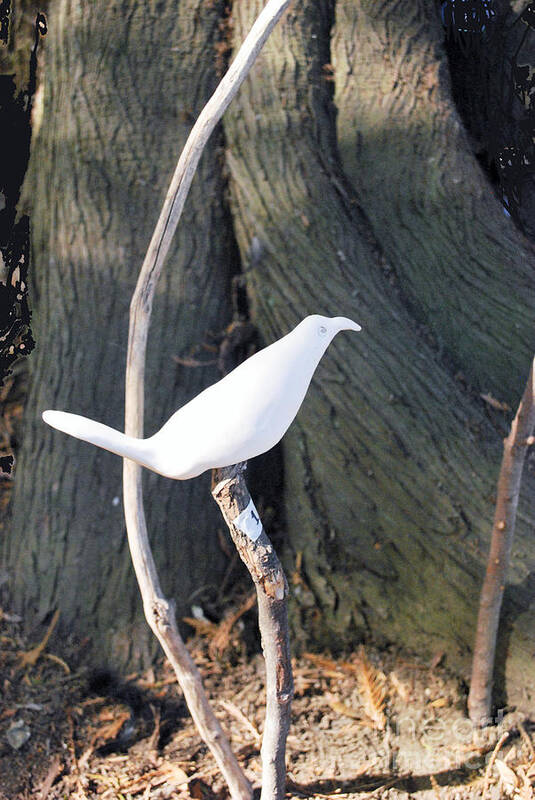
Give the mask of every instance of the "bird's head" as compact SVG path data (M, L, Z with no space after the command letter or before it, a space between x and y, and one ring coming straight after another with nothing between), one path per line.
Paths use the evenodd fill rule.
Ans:
M337 333L343 330L351 330L359 332L362 327L350 319L345 317L327 317L319 315L312 315L305 318L298 327L309 340L315 340L326 347L332 340Z
M318 315L312 315L305 318L294 330L289 336L298 344L303 353L307 353L307 361L310 360L311 364L317 365L336 334L344 330L360 331L361 327L350 319L343 317L329 317Z

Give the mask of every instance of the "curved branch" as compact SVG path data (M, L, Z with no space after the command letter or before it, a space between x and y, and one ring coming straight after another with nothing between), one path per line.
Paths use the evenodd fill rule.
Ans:
M130 436L143 437L145 355L153 297L159 276L182 212L196 168L209 137L245 78L265 42L290 0L269 0L250 31L231 66L201 113L189 136L176 168L158 221L143 263L131 303L125 386L125 432ZM148 623L160 642L174 669L197 727L213 754L228 784L233 797L247 800L251 795L251 788L240 768L202 690L200 677L179 635L172 606L163 596L149 543L143 505L141 478L141 467L126 458L123 463L123 484L125 515L130 551Z

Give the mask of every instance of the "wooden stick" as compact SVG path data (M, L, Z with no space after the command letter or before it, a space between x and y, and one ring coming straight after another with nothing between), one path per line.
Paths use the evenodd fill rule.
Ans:
M509 564L523 467L528 446L533 443L533 433L535 426L535 358L532 363L526 386L509 434L504 440L504 450L498 482L496 503L490 550L485 577L481 593L472 667L471 685L468 700L469 715L472 722L481 727L491 723L491 701L496 643L506 575Z
M291 702L294 693L289 643L287 609L288 585L278 557L258 518L243 476L245 465L239 464L213 471L212 484L212 494L220 508L238 552L250 573L257 592L260 631L266 667L266 712L261 751L262 763L262 783L261 800L283 800L285 793L286 768L285 763L285 750L290 721ZM253 516L254 541L241 527L247 529L247 514Z
M488 790L493 767L495 763L498 753L502 746L509 736L509 731L505 731L496 744L489 759L485 773L484 781L484 785L482 793L482 800L487 800Z
M248 73L262 47L290 0L269 0L247 36L234 61L200 115L189 136L176 168L158 221L140 272L131 303L125 386L125 433L140 439L143 435L145 358L149 325L155 288L182 212L193 177L206 142ZM188 653L178 631L173 606L163 597L150 546L144 513L140 467L126 458L123 462L123 484L125 515L130 551L148 623L160 642L175 671L189 708L200 733L212 752L228 784L232 797L241 800L250 800L252 790L230 749L228 742L203 692L199 674Z

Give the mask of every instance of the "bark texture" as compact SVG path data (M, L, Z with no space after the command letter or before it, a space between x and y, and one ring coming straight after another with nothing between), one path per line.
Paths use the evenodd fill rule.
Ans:
M480 600L474 649L468 706L470 717L474 725L485 726L491 718L494 665L501 608L508 570L515 529L517 508L525 459L528 446L533 444L533 433L535 425L535 359L531 367L523 395L508 436L504 440L504 450L497 488L497 495L490 549Z
M517 231L505 214L471 149L471 145L451 98L451 84L443 43L443 32L432 2L388 2L377 4L370 0L339 0L336 5L336 24L333 32L332 55L335 71L338 139L341 161L386 258L395 273L400 291L416 318L430 329L436 349L482 391L490 391L516 408L535 341L533 325L534 249Z
M123 426L123 392L129 305L136 278L174 166L191 124L217 84L216 53L222 9L218 3L81 3L57 2L50 6L43 124L34 149L26 193L33 195L33 287L35 331L39 344L32 360L32 390L28 400L23 451L19 459L11 534L3 546L14 592L28 619L45 616L57 603L61 606L63 630L91 638L93 658L139 661L147 651L151 635L142 620L140 602L128 556L121 504L121 460L55 434L40 421L41 410L53 407L87 414L118 428ZM186 355L192 347L210 339L229 319L227 298L237 256L225 207L220 135L213 138L203 158L155 303L147 369L146 431L153 432L174 410L219 376L215 368L187 369L174 364L172 355ZM154 536L155 558L165 575L164 591L179 598L178 615L182 616L190 594L219 579L223 561L216 538L217 512L209 501L209 476L194 482L175 483L147 473L148 525Z
M254 541L236 524L236 520L249 506L251 499L243 474L247 464L239 464L229 467L213 470L212 485L212 494L220 508L240 557L246 566L255 585L257 595L259 624L266 671L266 708L261 750L262 764L262 787L260 800L281 800L285 796L286 778L286 765L285 761L286 743L291 721L291 704L294 694L288 625L288 584L278 557L260 521L255 522L261 529Z
M296 645L352 646L364 637L395 642L425 654L445 648L451 666L468 667L492 519L504 419L478 397L486 392L516 408L533 349L534 252L496 201L473 154L452 101L443 36L433 2L384 0L295 0L223 120L233 220L225 216L216 140L204 157L172 259L164 270L148 345L147 433L217 373L173 368L171 360L228 318L228 278L234 262L232 227L236 235L254 320L269 343L308 313L347 315L364 326L358 340L338 338L322 361L302 410L283 442L284 565L289 576L301 565L293 586L292 621ZM111 503L120 493L120 461L44 428L37 415L45 407L66 408L120 427L128 306L136 274L180 145L214 82L211 49L223 11L219 5L182 0L179 5L77 3L51 6L44 122L34 154L34 260L38 294L33 389L28 408L26 437L18 474L13 528L5 550L20 604L44 614L58 602L79 636L86 625L122 660L144 639L134 632L140 610L127 559L121 511ZM179 485L148 475L148 521L160 567L168 566L166 592L183 605L191 591L218 579L219 560L207 477ZM521 700L515 689L533 686L532 660L534 621L533 475L528 468L520 504L498 649L501 671L506 663L510 701ZM262 6L260 0L234 0L231 34L234 45L240 44ZM118 618L116 596L124 597L128 613ZM190 515L195 520L195 537L187 535ZM80 615L89 600L90 618Z
M381 31L367 30L364 3L297 2L267 47L246 88L224 118L235 222L258 323L269 340L311 311L349 315L364 326L358 343L337 341L323 361L300 415L284 441L286 527L289 541L284 560L291 575L293 559L302 554L302 573L295 588L294 623L298 637L337 648L364 635L380 636L430 653L444 647L451 663L467 665L475 625L477 601L493 511L493 488L500 457L500 435L458 374L460 368L474 383L503 397L514 397L525 373L532 327L533 254L492 198L479 198L485 187L477 162L469 153L452 102L448 101L445 56L427 3L374 5ZM529 610L534 554L528 538L534 518L523 505L510 578L509 630L516 617L508 661L509 676L522 684L530 655L533 607ZM415 87L405 82L404 110L390 140L387 109L397 68L418 75L422 68L416 33L421 37L427 86L418 90L431 100L423 107ZM394 41L399 51L396 62L388 61L372 70L340 61L345 48L352 55L367 47L366 36L382 54ZM234 32L238 42L258 3L234 3ZM368 151L357 161L362 136L349 120L362 113L369 133ZM337 149L336 110L340 143L359 167L351 172ZM456 230L457 253L443 230ZM358 25L347 17L355 9L365 18ZM455 176L439 165L457 162ZM382 139L390 141L390 161L385 155ZM366 169L367 181L357 182L358 170ZM399 230L401 248L387 228ZM434 173L425 158L438 160ZM333 103L333 76L339 107ZM437 236L445 258L439 260Z

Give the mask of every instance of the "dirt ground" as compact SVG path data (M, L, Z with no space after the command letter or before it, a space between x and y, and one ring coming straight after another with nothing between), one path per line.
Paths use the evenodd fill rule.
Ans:
M304 656L294 661L295 698L287 750L288 798L407 798L462 800L469 798L535 800L535 717L529 718L514 709L505 709L493 727L475 732L465 716L466 689L448 670L447 655L438 652L430 664L405 653L365 649L334 660L328 654ZM107 672L92 672L78 666L84 657L78 651L59 659L56 653L52 618L49 633L40 643L26 641L21 637L22 620L10 612L7 596L0 610L0 800L59 800L63 798L113 800L222 800L229 796L213 759L197 733L170 668L163 662L148 672L119 678ZM246 654L251 631L241 625L254 623L251 598L247 598L219 625L191 620L193 636L188 645L202 673L206 690L245 772L257 790L261 782L260 746L264 714L264 668L261 653ZM0 392L0 455L17 448L24 384L10 381ZM14 478L0 477L0 520L7 506Z
M296 690L287 753L289 798L403 798L411 796L444 800L513 797L523 800L535 797L535 721L509 709L494 727L475 732L464 715L465 697L457 679L447 672L447 659L440 653L428 665L394 652L378 653L369 648L333 661L327 654L303 656L293 664ZM166 798L220 800L228 795L217 767L195 729L171 670L164 662L145 674L131 674L122 680L108 672L73 670L54 654L54 637L35 650L19 636L20 621L5 608L0 619L0 684L3 690L0 711L0 800L84 798L153 800ZM202 673L208 693L248 779L259 789L261 778L260 746L264 711L263 657L258 653L249 658L241 654L238 622L223 654L214 655L214 625L195 633L189 644Z

